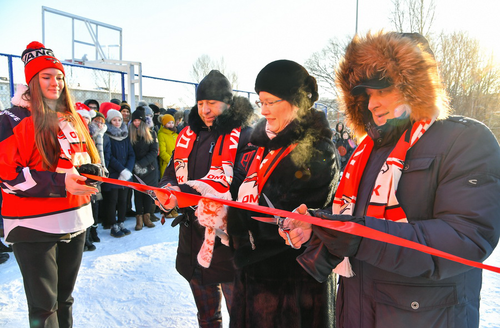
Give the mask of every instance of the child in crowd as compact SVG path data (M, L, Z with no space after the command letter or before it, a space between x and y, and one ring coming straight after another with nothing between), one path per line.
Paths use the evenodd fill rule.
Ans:
M133 168L135 163L135 156L128 134L127 126L123 122L122 114L118 110L112 109L108 110L106 119L107 129L106 133L110 139L110 147L109 162L106 162L110 178L127 181L131 181ZM124 223L126 216L126 205L128 188L110 184L104 183L102 187L104 210L105 216L103 224L104 229L111 228L111 236L118 238L130 234L130 230L125 228ZM105 154L105 157L109 155Z
M98 111L89 126L89 130L99 154L104 171L104 176L109 176L109 173L106 167L109 163L111 152L110 137L105 133L107 129L105 118L103 114ZM99 222L101 222L99 213L103 211L100 209L103 197L101 191L101 186L98 185L99 192L91 198L92 204L92 210L94 222L87 232L86 250L90 251L95 249L94 242L100 242L100 238L98 237L97 228Z
M158 134L160 154L159 155L160 173L160 177L163 177L163 173L169 162L171 158L173 150L174 150L176 141L178 135L175 126L175 121L173 116L169 114L161 115L159 119L162 125L160 129Z

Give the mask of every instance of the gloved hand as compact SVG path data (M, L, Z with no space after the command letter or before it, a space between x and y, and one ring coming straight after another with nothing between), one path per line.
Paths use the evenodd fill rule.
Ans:
M199 224L205 227L205 232L204 241L197 257L199 264L207 269L210 265L213 254L215 241L215 237L218 236L221 238L221 242L227 246L229 246L229 238L225 231L227 227L227 208L222 204L206 198L201 198L196 209L195 214L198 219ZM210 194L206 196L214 197Z
M172 221L171 226L172 227L174 227L181 223L183 223L186 227L189 226L189 221L188 216L183 213L181 213Z
M136 163L133 170L135 174L136 174L140 176L146 174L148 170L147 169L146 167L143 167Z
M217 191L208 183L209 181L205 182L201 180L190 180L185 183L197 191L203 196L207 195L211 195L212 197L221 198L226 200L230 200L232 199L231 194L229 190L224 193L221 193Z
M129 170L125 168L126 169L122 170L118 178L119 180L126 181L130 181L131 177L132 179L132 174Z
M325 245L317 235L313 235L310 240L304 252L297 257L297 261L303 268L307 272L320 283L325 282L328 278L334 268L343 261L343 258L338 257L330 253Z
M335 230L313 225L313 233L321 239L331 254L340 257L348 257L356 255L361 241L362 237L342 232ZM353 222L364 225L365 223L364 218L349 216L351 215L335 215L323 210L316 210L313 215L322 219L346 222Z
M88 163L90 164L84 164L76 168L77 170L80 174L89 174L97 176L103 176L104 174L104 170L102 165L100 164ZM89 178L86 179L85 184L95 187L102 183L101 181L97 181Z

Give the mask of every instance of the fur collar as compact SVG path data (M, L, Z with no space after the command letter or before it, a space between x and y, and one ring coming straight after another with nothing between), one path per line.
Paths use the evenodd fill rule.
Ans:
M241 97L234 97L230 108L226 110L219 116L215 120L211 130L215 131L217 134L222 135L230 133L233 129L241 126L242 128L248 126L251 117L253 113L253 108L247 98ZM190 111L188 120L190 128L197 134L203 129L207 129L207 128L198 113L198 108L196 104Z
M110 138L120 141L126 139L128 136L128 132L127 125L123 123L122 124L120 128L118 128L113 125L109 123L106 123L107 127L106 135L107 134L108 134Z
M324 113L311 108L306 113L303 117L294 120L271 140L267 135L266 130L266 119L264 118L257 123L250 138L250 142L255 145L261 147L266 147L271 150L278 149L289 145L293 143L299 142L305 139L310 139L311 143L313 144L322 138L332 139L332 132L326 119Z
M427 52L419 47L410 39L393 32L380 32L373 34L369 34L365 37L356 36L349 45L336 73L336 81L340 96L339 103L341 109L345 112L348 124L352 127L358 136L366 134L365 123L368 100L365 94L354 96L350 93L353 87L357 85L363 80L374 77L377 73L391 79L395 87L399 89L403 95L407 104L411 107L410 120L415 121L427 118L436 117L442 119L447 117L449 110L448 99L439 76L435 59Z

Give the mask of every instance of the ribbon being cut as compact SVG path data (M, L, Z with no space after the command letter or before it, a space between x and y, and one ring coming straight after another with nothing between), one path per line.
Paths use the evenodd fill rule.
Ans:
M351 222L344 222L327 220L278 209L273 209L268 207L212 197L208 196L202 196L180 192L172 190L142 185L137 183L96 176L87 174L83 174L87 178L108 183L129 187L145 193L150 190L155 191L159 201L165 204L173 193L177 198L179 207L183 207L196 206L199 202L203 198L225 205L256 212L284 217L307 222L311 224L320 226L371 239L420 251L431 255L440 257L466 265L495 272L500 274L500 268L469 260L441 251L431 247L398 237Z

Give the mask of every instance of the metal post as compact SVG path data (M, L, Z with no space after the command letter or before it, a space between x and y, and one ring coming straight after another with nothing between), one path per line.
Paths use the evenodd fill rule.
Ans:
M355 34L356 36L358 33L358 1L360 0L356 0L356 19Z
M122 72L120 73L121 77L122 95L122 101L125 100L126 100L125 97L126 90L125 89L125 73Z
M10 96L11 100L14 95L14 82L13 69L13 65L12 56L8 56L8 62L9 78L10 92Z

